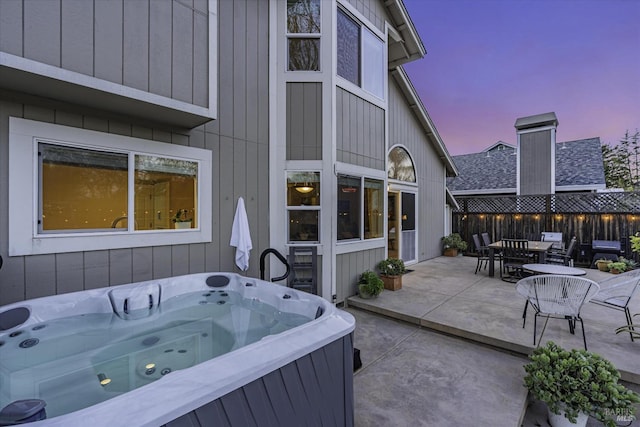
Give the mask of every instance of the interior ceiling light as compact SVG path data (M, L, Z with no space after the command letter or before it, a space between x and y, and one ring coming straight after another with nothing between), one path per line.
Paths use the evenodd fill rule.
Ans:
M313 191L313 187L312 187L305 183L305 185L295 187L295 190L301 193L305 194L310 192Z

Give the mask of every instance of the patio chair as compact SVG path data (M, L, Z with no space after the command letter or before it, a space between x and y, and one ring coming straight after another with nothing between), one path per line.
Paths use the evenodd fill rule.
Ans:
M492 242L488 233L484 231L481 235L482 241L485 247L488 247ZM500 263L500 270L502 270L502 251L495 250L494 253L494 260L498 260Z
M640 268L614 276L599 283L600 287L600 291L590 302L617 310L624 311L627 324L629 328L631 341L634 341L632 317L629 310L629 304L635 294L639 292L640 286Z
M533 344L536 345L537 325L537 316L550 318L568 319L570 332L574 334L577 320L581 323L584 347L587 351L587 346L583 320L580 315L581 307L596 295L600 288L596 282L582 277L558 275L538 275L521 279L516 285L516 291L527 300L527 304L531 305L535 311L534 321ZM539 341L541 342L546 326L542 331ZM525 324L523 321L523 329Z
M546 257L546 263L553 264L557 264L567 266L573 266L573 253L577 245L575 235L571 240L568 247L566 251L552 249L547 252Z
M522 265L533 262L532 254L529 252L528 245L528 240L518 239L502 239L502 257L501 280L514 283L526 276Z
M479 236L477 234L473 234L472 236L476 250L477 254L477 261L476 268L474 274L476 274L484 265L484 269L486 269L488 265L489 259L488 249L487 246L481 244Z

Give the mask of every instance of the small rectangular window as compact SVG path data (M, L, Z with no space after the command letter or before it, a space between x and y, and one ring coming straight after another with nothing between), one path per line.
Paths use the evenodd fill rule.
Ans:
M360 239L361 209L361 189L360 178L347 176L338 176L338 186L337 207L338 205L337 220L338 229L337 236L337 240L341 240Z
M320 4L320 0L287 0L287 46L288 60L287 69L290 71L320 71Z
M342 10L338 8L337 19L337 74L360 87L360 27L358 23L352 19Z
M364 213L365 239L374 238L379 238L383 237L384 214L384 181L366 178L364 182Z
M314 243L319 242L320 184L320 172L294 171L289 171L287 174L287 195L288 227L288 239L289 243L299 242Z

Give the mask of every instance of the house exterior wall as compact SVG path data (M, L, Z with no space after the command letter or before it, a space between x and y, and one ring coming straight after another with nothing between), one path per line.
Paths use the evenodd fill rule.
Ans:
M269 67L269 4L258 0L218 1L217 6L219 38L219 119L190 130L103 110L0 88L0 252L5 263L0 270L0 305L31 298L176 275L209 271L237 271L234 262L234 248L229 246L231 227L238 197L244 197L253 243L253 251L247 276L259 277L259 252L269 246L269 221L264 213L269 203L269 178L267 161L269 149L268 71ZM213 154L213 181L204 187L212 193L212 242L203 243L8 257L8 189L10 184L8 173L9 117L16 117L169 143L209 149ZM45 28L48 39L63 40L61 47L49 46L45 49L35 46L26 47L30 34L22 40L22 31L13 31L15 12L9 8L22 9L22 2L0 2L0 51L14 54L23 50L36 60L56 64L55 55L65 58L59 65L89 73L89 59L108 50L120 67L123 85L148 85L150 90L161 92L172 88L171 96L190 98L189 102L202 103L200 91L208 92L196 75L192 65L185 82L175 82L164 75L166 63L162 61L143 64L132 58L131 52L110 51L108 46L98 47L98 37L91 43L61 34L59 26L48 22L49 8L68 2L25 2L26 19ZM138 22L144 28L159 29L185 18L182 13L191 13L194 18L194 33L201 29L200 8L212 3L195 1L193 10L185 11L183 2L173 2L176 15L170 18L156 9L167 3L146 1L152 11L148 16L137 9L139 2L126 2L136 11L127 11L122 25L122 0L95 1L96 23L107 24L113 19L116 27L124 25L125 39L129 31L139 31L130 25L140 11L143 15ZM92 74L119 81L102 56ZM164 51L171 43L151 43L147 49L159 51L155 58L169 58ZM158 76L159 81L151 78L145 83L138 81L137 72L148 68L148 76ZM83 17L87 14L85 2L74 2ZM185 71L176 67L171 73L178 77ZM106 44L114 42L112 35L104 38ZM82 44L82 46L68 45L65 40ZM64 53L50 55L50 48ZM102 28L110 34L113 30Z
M322 83L310 82L289 82L286 86L287 123L286 142L286 160L322 160Z
M518 153L519 159L519 195L549 194L553 192L553 183L555 183L555 176L552 169L552 160L555 156L552 150L551 134L553 130L543 130L539 131L526 133L519 135L519 149Z
M89 1L73 2L61 0L44 2L22 0L0 3L0 51L30 60L148 92L205 107L208 103L208 1L202 0L188 3L177 1Z
M336 160L342 162L385 171L386 164L385 143L385 110L339 87L336 90Z
M338 301L344 301L347 297L357 294L357 286L360 276L364 271L369 270L375 271L375 267L378 262L386 258L386 251L384 247L354 252L337 255L336 264L336 279L338 294Z
M441 255L440 239L444 235L445 227L445 185L446 173L444 165L430 143L429 138L410 107L394 79L389 78L389 146L402 145L412 156L415 168L417 185L417 208L418 226L417 231L418 261L423 261Z

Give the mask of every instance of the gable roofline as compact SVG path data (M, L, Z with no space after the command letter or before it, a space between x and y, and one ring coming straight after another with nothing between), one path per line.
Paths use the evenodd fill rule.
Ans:
M389 55L390 59L388 65L390 71L405 63L409 62L422 58L426 55L426 50L422 41L405 7L403 0L385 0L384 4L391 18L393 25L390 29L389 34L389 48L390 50Z
M511 149L516 149L516 146L505 142L501 140L497 141L497 142L483 150L482 152L488 152L493 150L501 146L504 146Z
M410 108L416 116L441 161L445 166L448 177L458 176L458 170L452 158L442 140L437 130L420 99L405 70L401 66L391 71L392 76L398 84L400 89L407 100Z

